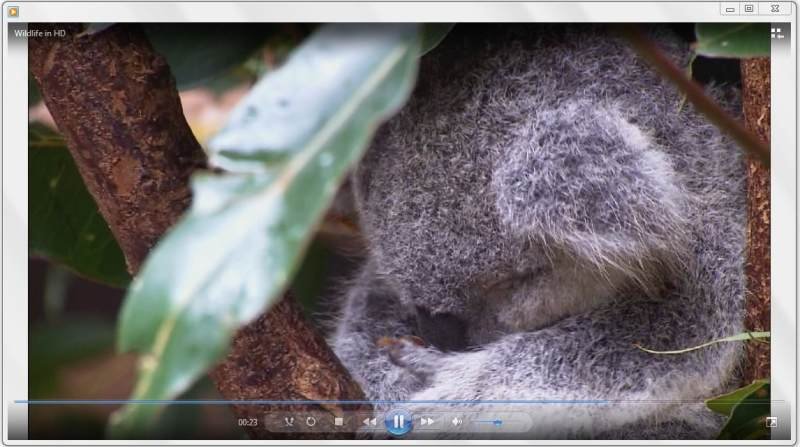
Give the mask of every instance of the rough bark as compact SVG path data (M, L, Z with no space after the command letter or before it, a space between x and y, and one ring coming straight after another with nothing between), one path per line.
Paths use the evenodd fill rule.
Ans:
M81 24L39 26L42 31L64 29L68 31L65 38L29 38L29 67L40 86L43 99L65 139L87 187L123 251L130 271L136 272L149 251L190 203L188 180L193 171L204 166L204 154L184 118L175 85L165 60L152 50L143 32L134 26L117 25L95 35L81 35Z
M755 331L770 331L770 170L757 160L748 156L747 167L747 191L748 209L746 274L747 278L747 305L746 328ZM765 58L742 60L743 108L746 126L764 141L770 142L770 58ZM770 374L770 353L769 344L750 342L747 346L747 361L743 379L744 383L751 383L754 379L768 378Z
M165 60L153 50L142 30L134 25L116 25L96 34L83 34L80 24L32 25L31 29L68 31L65 37L29 38L29 67L39 84L44 101L66 141L83 179L124 253L131 273L136 274L150 249L178 219L190 202L189 178L192 172L205 166L205 156L184 118L174 79ZM223 396L233 400L258 399L281 400L309 399L324 400L364 400L364 394L338 361L324 340L303 317L291 298L287 297L272 310L241 330L235 337L230 354L212 373ZM277 408L237 405L232 408L239 418L258 417L263 421L264 412ZM249 430L255 438L275 437L262 424ZM321 405L318 410L338 415L341 411L337 405ZM338 437L351 436L339 432Z
M290 300L284 300L273 308L270 312L239 331L230 354L224 362L211 373L222 394L250 400L268 399L263 393L265 389L284 389L281 399L302 401L337 400L365 400L363 392L349 377L348 373L328 348L325 340L305 323L300 308ZM317 405L235 405L235 413L240 417L260 418L259 422L265 422L267 427L248 427L249 436L256 439L295 438L308 438L313 439L342 437L339 431L355 430L363 417L356 417L357 412L370 412L370 406L362 404L347 404L321 403ZM285 432L284 415L297 418L295 433ZM316 419L316 426L309 428L301 419L312 414ZM334 416L347 417L344 427L334 427ZM276 429L276 433L270 433L269 429Z

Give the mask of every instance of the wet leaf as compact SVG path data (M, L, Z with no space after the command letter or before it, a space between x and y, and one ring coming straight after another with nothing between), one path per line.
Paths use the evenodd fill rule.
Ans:
M224 354L235 330L274 304L293 275L311 235L348 169L360 158L378 124L397 111L410 93L416 73L419 39L416 25L325 25L294 51L283 67L262 78L236 109L223 131L209 143L211 162L229 173L196 175L192 181L193 203L188 213L151 253L127 294L119 325L119 348L143 353L134 399L166 399L176 397ZM129 404L112 419L113 436L140 435L158 414L158 406Z

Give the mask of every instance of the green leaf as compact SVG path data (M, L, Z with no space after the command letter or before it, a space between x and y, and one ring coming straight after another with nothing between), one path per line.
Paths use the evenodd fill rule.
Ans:
M693 48L698 54L711 57L734 58L770 57L771 40L770 35L770 23L698 23L695 28L695 32L697 40Z
M238 66L262 46L273 29L271 24L191 23L152 23L144 25L145 32L156 51L165 57L176 80L177 86L180 90L195 87L218 77Z
M751 384L733 391L729 393L707 400L706 405L712 410L718 413L726 416L730 416L732 411L735 406L747 397L767 385L769 385L769 380L757 380Z
M769 379L763 379L724 395L706 401L706 404L711 410L730 417L719 434L718 439L732 439L736 440L757 439L769 439L769 431L766 427L766 418L770 413L770 383Z
M211 161L231 173L197 175L192 179L193 203L189 211L151 253L128 292L120 317L118 348L143 352L134 399L166 399L178 395L224 354L235 330L275 303L295 271L311 235L349 168L360 158L378 124L397 111L409 96L416 73L419 40L415 25L325 25L294 51L283 67L263 78L233 112L230 122L210 144ZM112 436L140 435L157 416L157 406L129 404L112 419Z
M316 154L324 149L321 145L330 143L331 132L339 130L345 119L362 120L367 128L374 118L357 109L373 94L376 98L373 102L401 103L408 93L397 89L381 89L383 78L370 76L373 70L379 69L384 77L396 78L404 76L403 66L397 68L399 60L411 58L402 47L392 48L393 54L377 56L376 51L390 51L386 48L377 49L371 38L387 46L384 34L408 27L398 27L341 25L324 27L296 51L287 62L286 66L259 82L233 112L227 125L209 144L211 164L232 172L251 173L271 172L289 165L291 158L301 153L304 146L312 145ZM368 51L372 57L386 57L385 65L379 67L365 64L359 59ZM323 150L320 158L325 164L337 161L331 152ZM331 41L321 40L320 35Z
M60 135L41 124L34 123L29 125L29 166L28 189L29 235L28 242L30 253L61 263L82 276L117 287L126 287L130 279L122 253L92 198L87 191L63 140Z
M420 56L425 55L441 43L441 42L452 29L455 24L449 23L428 23L423 25L422 31Z

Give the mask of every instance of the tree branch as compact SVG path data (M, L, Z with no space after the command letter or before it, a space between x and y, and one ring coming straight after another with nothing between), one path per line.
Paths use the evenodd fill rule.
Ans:
M29 67L40 86L43 99L65 139L85 183L124 253L130 273L136 273L151 248L187 207L190 201L189 178L193 170L205 167L205 155L186 123L172 77L165 60L154 52L141 31L131 26L115 26L99 34L81 36L81 24L40 26L51 30L65 29L69 32L65 38L29 38Z
M748 204L747 235L747 258L745 267L747 279L747 303L746 328L755 331L766 331L770 329L770 170L752 157L747 158L747 200ZM765 58L743 60L741 64L743 93L743 107L745 126L765 141L770 141L770 58ZM747 343L747 362L744 369L743 383L748 384L756 380L770 377L770 345L762 343Z
M365 400L364 394L328 347L326 341L307 324L299 307L288 296L267 314L241 329L235 339L230 353L222 364L213 370L211 375L223 395L252 400L268 399L295 400ZM334 427L334 417L353 412L371 412L371 405L355 404L322 403L318 405L243 405L233 406L237 417L259 418L259 424L266 421L267 427L247 427L249 434L253 439L300 438L316 439L342 438L341 430L356 430L362 418L350 418L343 427ZM299 431L292 433L269 433L269 427L285 427L283 416L297 415L299 420L301 415L316 415L316 425L312 428L307 427L303 421L298 421ZM283 391L279 397L274 397L274 389Z
M43 30L67 30L64 38L29 38L29 67L39 84L44 101L66 141L83 179L124 253L130 273L135 274L155 243L178 219L190 203L189 179L192 172L205 167L205 155L184 118L174 79L165 60L153 50L142 30L134 25L116 25L96 34L82 34L82 26L75 24L31 26ZM225 399L314 400L363 400L365 395L338 361L322 337L302 316L293 300L288 297L271 311L238 332L228 357L211 373ZM275 407L239 405L232 407L239 417L260 417ZM258 439L275 437L262 423L249 433ZM319 410L338 415L342 411L338 405L320 405Z

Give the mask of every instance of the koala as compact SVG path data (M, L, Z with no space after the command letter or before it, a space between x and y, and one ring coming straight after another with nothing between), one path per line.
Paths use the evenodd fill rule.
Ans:
M601 25L457 25L441 45L421 59L418 83L406 107L379 129L373 143L352 176L356 206L370 253L346 292L332 342L335 352L379 409L402 407L416 413L488 408L485 401L540 400L565 402L514 407L531 415L532 429L524 437L562 439L702 439L715 437L724 422L705 409L703 400L730 389L737 377L742 345L723 343L678 355L657 355L638 349L671 350L689 347L744 331L745 168L740 149L685 101L679 91L642 61L623 39ZM689 45L665 27L653 26L647 32L678 66L686 66L690 57ZM734 114L739 107L736 89L710 86L709 93ZM603 404L585 404L584 400L603 400Z

